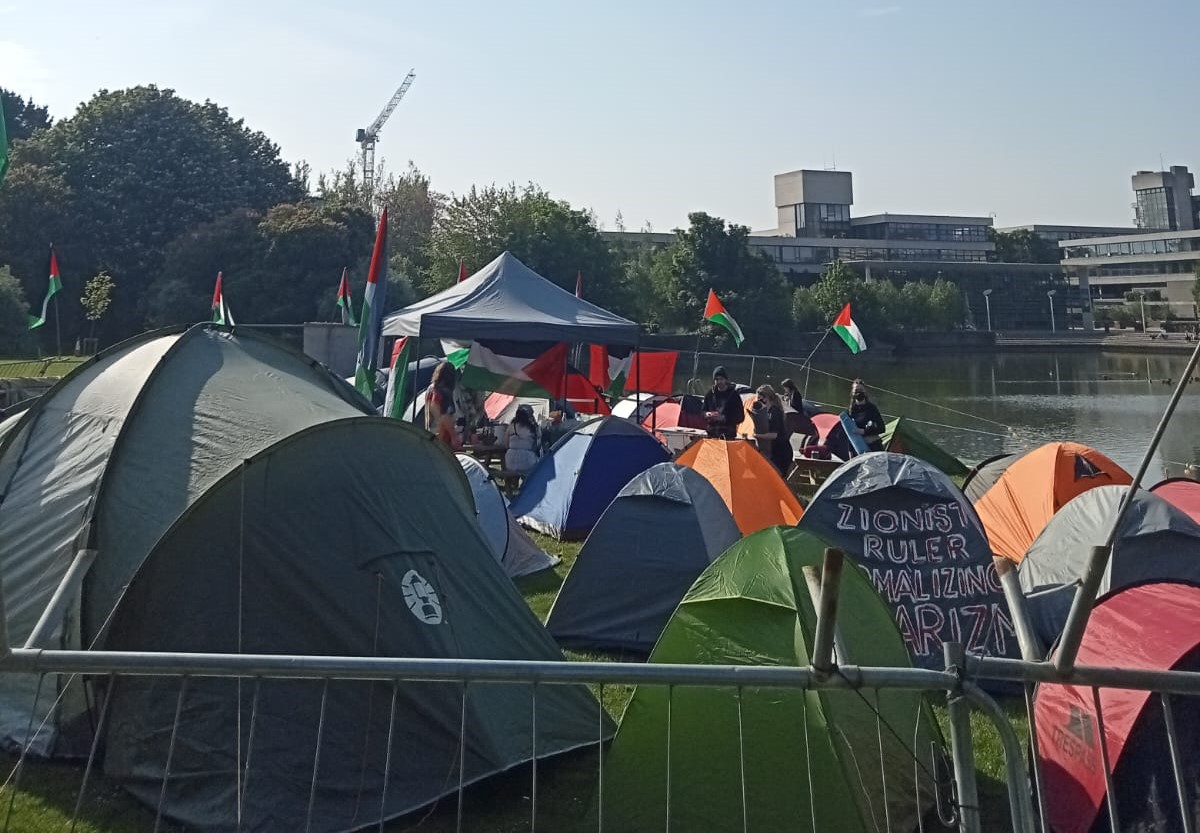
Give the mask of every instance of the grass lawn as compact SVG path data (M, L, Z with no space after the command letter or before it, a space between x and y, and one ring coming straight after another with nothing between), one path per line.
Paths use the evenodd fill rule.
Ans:
M553 831L595 830L596 824L591 811L599 762L595 750L584 750L538 765L538 829ZM69 830L83 767L57 763L27 762L16 798L9 829L29 833ZM532 769L525 765L472 787L464 795L464 830L513 833L530 829ZM1004 829L1009 819L1003 754L996 731L982 714L971 713L984 829ZM85 833L131 833L153 828L153 812L134 801L115 785L93 776L77 829ZM556 569L518 580L518 587L537 617L544 621L561 583L579 551L580 543L563 543L536 534L532 537L547 551L563 559ZM426 810L389 824L389 831L419 830L423 833L452 833L456 828L456 797L451 795ZM632 686L608 685L602 691L603 705L616 721L632 693ZM1022 700L1004 704L1020 741L1027 740L1028 725ZM606 655L567 651L567 658L575 661L623 659ZM7 776L14 767L16 756L0 756L0 774ZM6 813L12 793L8 787L0 790L0 814ZM947 712L942 705L933 706L948 737Z
M86 357L55 357L43 359L8 359L0 358L0 378L62 377L66 375L79 364L86 360Z

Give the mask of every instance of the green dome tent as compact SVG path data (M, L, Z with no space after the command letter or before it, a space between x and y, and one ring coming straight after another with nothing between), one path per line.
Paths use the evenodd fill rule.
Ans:
M671 830L741 831L743 806L739 729L744 750L745 809L750 830L808 829L863 832L881 829L912 830L933 802L930 744L940 744L940 733L923 695L913 691L850 692L744 688L740 721L735 689L675 687L670 697ZM819 574L825 544L795 527L771 527L740 540L707 568L680 604L654 649L650 662L807 666L817 614L804 571L811 567ZM606 760L603 818L615 830L663 830L666 823L668 693L666 687L641 685L635 690ZM839 627L840 664L909 667L909 656L889 610L860 571L848 567L842 575Z
M970 471L964 463L914 426L913 421L902 416L888 422L881 437L885 450L894 453L905 454L924 460L950 476L966 476Z
M25 641L80 542L95 550L81 583L70 592L81 615L58 614L38 644L115 650L454 658L562 659L487 548L461 467L430 434L399 421L370 416L358 394L307 358L257 336L202 325L182 332L148 334L105 353L51 390L0 443L0 481L9 491L0 507L0 554L17 642ZM124 676L108 687L102 677L89 684L86 703L76 682L34 746L35 753L64 754L86 747L102 712L102 770L152 806L163 793L165 814L194 830L233 830L240 770L243 829L304 829L316 745L322 743L310 830L357 830L379 817L393 698L396 718L384 815L402 815L453 791L457 784L460 721L466 719L464 779L468 784L531 759L529 690L518 686L472 686L463 718L461 686L443 683L376 684L354 681L264 680L256 684L213 678L179 679ZM584 686L539 691L536 752L541 758L597 741L596 702ZM6 681L0 695L8 738L21 742L34 698ZM55 695L44 690L34 717L42 718ZM163 787L168 748L172 749L170 777ZM254 711L253 749L246 732Z

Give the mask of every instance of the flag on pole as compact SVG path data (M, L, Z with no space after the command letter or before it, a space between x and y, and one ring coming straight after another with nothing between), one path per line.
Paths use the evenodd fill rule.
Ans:
M2 184L8 167L8 158L6 128L2 101L0 101L0 184Z
M575 291L575 295L578 299L582 299L582 275L581 270L577 272L577 278Z
M397 339L393 347L390 372L386 394L383 415L399 419L403 418L409 391L408 369L413 353L412 340L406 336Z
M341 314L342 325L357 326L357 322L354 315L351 291L348 276L348 270L344 267L339 286L336 305L339 309Z
M866 349L867 345L864 337L851 316L851 306L848 302L833 322L832 328L845 343L852 353L856 354Z
M34 329L46 323L50 301L55 294L60 291L62 287L60 274L55 251L52 244L50 250L49 274L48 289L43 301L40 316L29 316L29 329Z
M465 264L465 260L460 259L459 268L458 283L461 283L467 280L468 276L467 270Z
M704 314L704 319L728 330L738 348L744 340L744 336L740 327L736 321L728 312L713 290L710 289Z
M361 315L359 321L359 352L356 366L355 387L369 399L373 399L375 376L380 346L382 323L386 300L387 274L387 240L388 214L386 206L381 213L368 274Z
M223 296L223 277L222 272L218 272L212 302L212 322L217 324L229 326L235 326L235 322Z

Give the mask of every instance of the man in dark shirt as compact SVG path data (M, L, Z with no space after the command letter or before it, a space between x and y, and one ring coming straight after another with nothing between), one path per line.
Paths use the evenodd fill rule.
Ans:
M708 424L709 434L714 437L732 439L736 438L737 429L744 417L744 410L741 398L729 381L725 368L719 365L713 372L713 386L704 398L704 409Z

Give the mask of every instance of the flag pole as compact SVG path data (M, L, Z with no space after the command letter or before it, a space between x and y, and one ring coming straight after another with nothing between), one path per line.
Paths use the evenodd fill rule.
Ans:
M62 356L61 343L61 333L58 298L58 293L55 293L54 300L55 317L56 325L56 355L60 357Z
M802 395L802 399L807 396L807 390L811 373L811 360L832 329L831 325L824 333L802 364L801 367L806 368L806 375L804 389Z

